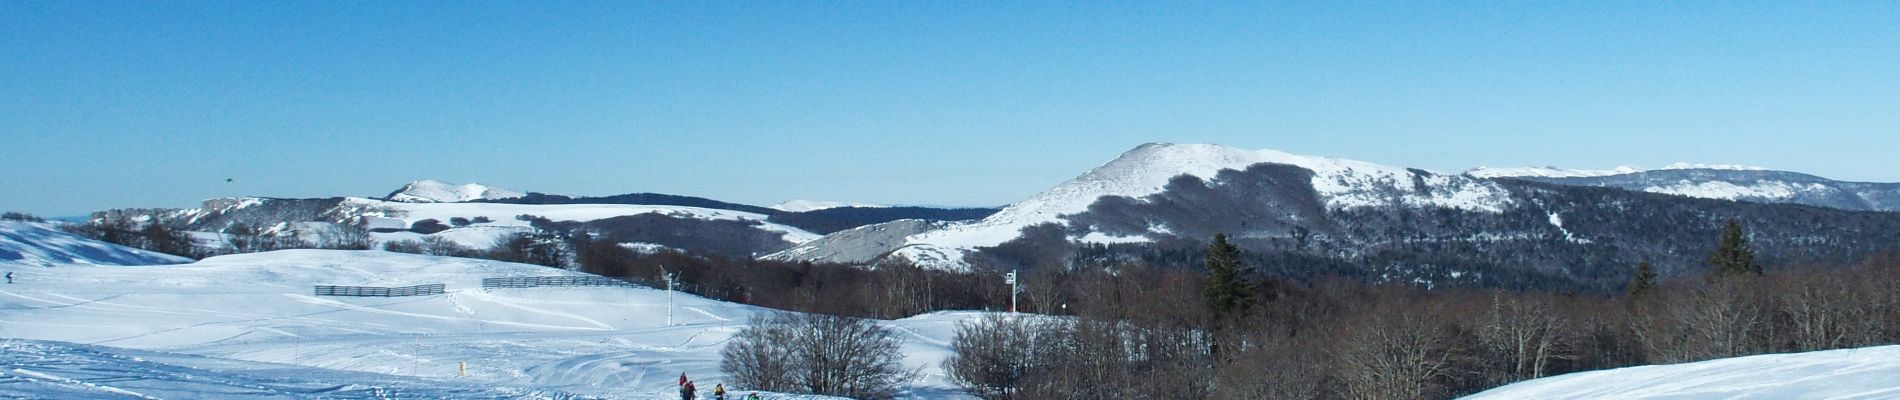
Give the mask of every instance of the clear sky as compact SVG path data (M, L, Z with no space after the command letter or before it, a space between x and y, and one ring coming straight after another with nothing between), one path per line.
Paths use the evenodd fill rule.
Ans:
M1016 201L1082 173L1143 142L1216 143L1457 172L1479 165L1593 168L1685 162L1749 164L1851 180L1900 180L1900 2L1591 1L1427 2L978 2L956 1L796 2L102 1L0 2L0 209L64 216L116 207L181 207L216 196L320 197L382 195L415 178L484 183L518 190L587 195L653 191L764 205L794 198L929 205L1000 205Z

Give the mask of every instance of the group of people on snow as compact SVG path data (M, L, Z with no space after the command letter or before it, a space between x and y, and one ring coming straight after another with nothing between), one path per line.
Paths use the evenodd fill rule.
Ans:
M679 384L681 400L697 400L697 390L693 382L689 380L686 374L682 373L679 379ZM727 400L727 391L722 384L716 384L712 391L712 400ZM746 395L745 400L759 400L762 398L755 392Z

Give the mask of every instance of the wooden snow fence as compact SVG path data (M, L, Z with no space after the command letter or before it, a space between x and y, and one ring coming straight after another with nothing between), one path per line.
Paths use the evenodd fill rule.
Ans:
M511 288L562 287L628 287L641 286L631 282L620 279L596 276L536 276L532 277L513 277L483 278L481 287L485 290Z
M427 284L414 286L400 287L339 286L327 285L315 285L314 294L318 296L383 297L425 296L432 295L440 295L445 293L445 284Z

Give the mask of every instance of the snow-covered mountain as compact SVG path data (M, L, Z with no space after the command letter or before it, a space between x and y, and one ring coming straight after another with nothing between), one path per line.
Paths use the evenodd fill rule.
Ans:
M525 193L473 183L457 185L433 180L417 180L409 183L384 197L386 200L398 202L421 203L447 203L517 198L522 197Z
M845 207L878 208L883 208L888 206L873 204L833 201L795 199L779 203L768 207L776 210L790 212L803 212Z
M1529 167L1499 168L1481 166L1464 172L1467 175L1480 178L1503 178L1526 177L1556 178L1569 177L1591 177L1615 175L1639 172L1644 169L1631 166L1622 166L1607 170L1566 169L1553 166Z
M1746 222L1763 261L1789 264L1839 262L1884 251L1900 251L1900 213L1860 213L1783 204L1721 201L1583 186L1555 185L1530 179L1491 179L1340 159L1210 145L1144 144L1114 160L980 220L944 223L899 221L844 230L766 257L774 260L849 263L899 261L948 270L1143 263L1181 264L1216 234L1227 234L1271 273L1294 277L1355 276L1375 281L1603 290L1620 288L1632 266L1647 259L1667 275L1698 272L1723 223L1732 218ZM1649 171L1587 179L1666 174L1767 174L1773 171L1700 168ZM1542 171L1547 175L1588 175Z
M1503 168L1480 166L1464 172L1467 175L1482 178L1572 178L1595 177L1629 174L1649 171L1668 170L1690 170L1695 169L1745 171L1766 171L1768 168L1730 164L1711 164L1678 162L1654 170L1635 166L1620 166L1605 170L1569 169L1552 166L1530 167L1509 167Z
M822 249L794 248L767 258L802 261L860 262L886 252L910 261L950 269L968 269L963 255L980 247L995 246L1019 237L1023 228L1038 224L1063 222L1065 216L1083 212L1103 197L1138 197L1161 193L1172 180L1184 176L1210 180L1223 170L1240 170L1256 164L1286 164L1311 171L1310 186L1327 209L1347 209L1367 207L1440 207L1482 212L1498 212L1513 202L1506 191L1492 182L1459 175L1450 175L1344 159L1297 155L1274 150L1248 150L1218 145L1150 143L1136 147L1121 156L1078 177L1001 210L987 218L925 231L891 242L877 254L862 251L845 253L853 257L809 258L811 254L839 253ZM1073 236L1076 240L1098 242L1148 242L1142 237L1114 236L1092 231ZM1151 226L1152 233L1170 234L1168 226Z
M48 223L17 221L0 221L0 265L45 266L76 264L103 265L140 265L190 263L189 259L92 240L65 232Z
M1469 396L1465 400L1667 399L1687 400L1720 399L1900 399L1900 386L1896 386L1896 377L1900 377L1900 346L1875 347L1788 354L1770 354L1669 365L1644 366L1575 373L1516 383Z
M1513 178L1566 185L1608 187L1634 191L1676 195L1700 198L1770 203L1785 203L1864 211L1900 211L1900 183L1876 183L1839 181L1807 174L1744 166L1677 163L1659 169L1647 170L1629 167L1608 171L1566 170L1547 167L1494 169L1481 167L1467 172L1471 176L1486 178Z

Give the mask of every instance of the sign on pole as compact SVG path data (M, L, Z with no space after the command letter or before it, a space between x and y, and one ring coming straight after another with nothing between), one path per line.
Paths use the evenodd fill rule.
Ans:
M1014 270L1006 274L1006 283L1011 286L1011 300L1010 313L1017 313L1017 297L1018 289L1017 272Z

